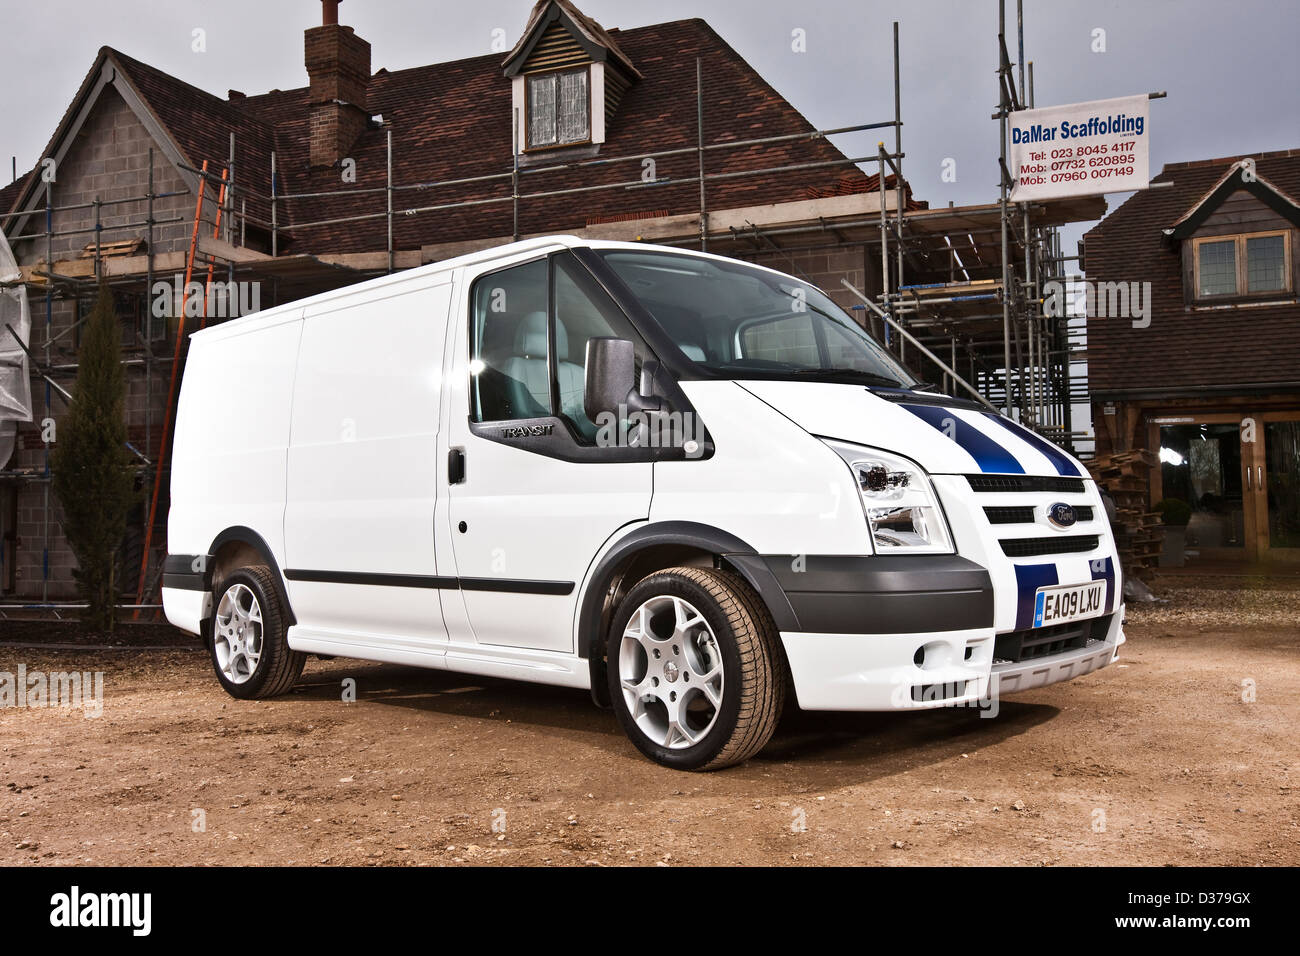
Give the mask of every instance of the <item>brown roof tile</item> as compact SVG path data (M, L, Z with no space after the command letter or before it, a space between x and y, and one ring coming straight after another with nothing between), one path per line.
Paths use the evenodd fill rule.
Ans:
M22 174L12 183L0 189L0 217L8 212L17 201L27 178L32 173L30 171Z

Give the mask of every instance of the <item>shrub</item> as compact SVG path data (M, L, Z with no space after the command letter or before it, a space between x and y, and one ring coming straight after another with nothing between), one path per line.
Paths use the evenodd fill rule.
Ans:
M1166 498L1156 506L1156 510L1160 512L1165 525L1173 527L1184 527L1188 525L1192 514L1192 509L1184 500L1176 498Z

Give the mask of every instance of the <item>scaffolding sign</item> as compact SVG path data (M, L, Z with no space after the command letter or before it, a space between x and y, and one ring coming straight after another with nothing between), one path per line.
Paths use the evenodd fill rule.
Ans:
M1149 185L1149 97L1141 95L1014 112L1009 118L1010 157L1013 180L1010 200L1017 203L1147 189Z

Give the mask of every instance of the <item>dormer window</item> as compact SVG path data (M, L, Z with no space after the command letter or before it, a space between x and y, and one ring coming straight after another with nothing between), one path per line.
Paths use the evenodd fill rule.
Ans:
M511 83L511 103L514 120L513 144L523 164L542 163L596 154L607 138L607 129L622 99L640 75L610 33L575 7L571 0L537 0L523 35L503 64L503 72Z
M1291 275L1290 234L1284 231L1254 234L1197 238L1193 240L1196 299L1201 300L1289 292Z
M578 69L527 76L527 149L534 149L591 142L591 104L589 68L584 66Z
M1181 243L1184 294L1187 304L1214 308L1249 304L1248 299L1276 299L1294 293L1300 280L1292 248L1300 233L1300 204L1261 175L1252 158L1244 158L1232 164L1216 185L1164 232L1169 239ZM1245 226L1253 231L1239 232Z

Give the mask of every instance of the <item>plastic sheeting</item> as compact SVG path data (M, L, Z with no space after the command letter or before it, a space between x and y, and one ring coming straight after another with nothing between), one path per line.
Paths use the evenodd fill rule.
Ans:
M30 341L31 319L25 285L0 286L0 469L7 465L13 453L18 422L27 422L33 420L28 359L22 347ZM0 283L14 282L22 277L6 238L0 232Z

